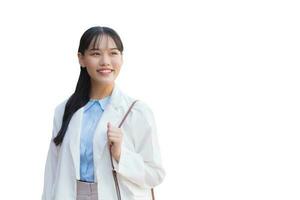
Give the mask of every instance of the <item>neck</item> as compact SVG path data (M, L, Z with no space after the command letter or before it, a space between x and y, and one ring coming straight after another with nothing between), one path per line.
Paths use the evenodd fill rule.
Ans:
M110 95L111 95L114 85L114 83L112 84L95 84L93 81L91 84L90 98L93 99L102 99Z

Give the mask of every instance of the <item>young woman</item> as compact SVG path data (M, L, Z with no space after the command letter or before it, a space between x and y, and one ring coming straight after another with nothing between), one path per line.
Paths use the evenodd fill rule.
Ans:
M163 181L165 174L161 161L155 121L153 113L145 102L134 99L122 92L115 82L115 80L119 74L123 61L123 44L118 34L112 28L96 26L85 31L80 40L78 55L81 70L75 91L71 96L56 106L54 115L52 136L45 166L44 183L42 198L44 200L118 200L120 195L123 200L147 200L152 198L152 188L158 185ZM121 127L118 127L131 105L133 105ZM111 171L115 168L116 178Z

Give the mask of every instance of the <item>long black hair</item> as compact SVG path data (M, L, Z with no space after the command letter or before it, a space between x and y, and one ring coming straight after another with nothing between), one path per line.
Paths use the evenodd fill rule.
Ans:
M56 146L60 145L62 142L68 127L70 121L74 113L88 102L90 98L89 96L91 87L90 78L85 67L80 66L80 73L75 92L71 95L66 103L62 121L62 125L57 135L53 140ZM118 49L122 54L123 50L123 45L121 40L117 32L110 28L106 27L94 26L96 27L92 27L85 31L81 37L79 46L78 50L83 56L86 49L87 50L93 39L93 48L95 46L99 38L100 38L104 35L110 36L114 41Z

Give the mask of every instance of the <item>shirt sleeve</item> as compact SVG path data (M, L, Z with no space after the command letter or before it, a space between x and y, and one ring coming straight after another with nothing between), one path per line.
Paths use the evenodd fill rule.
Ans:
M57 109L56 107L54 114L53 121L53 125L51 138L50 143L48 149L47 157L45 166L44 171L44 183L42 196L42 200L51 200L53 199L52 196L53 185L55 181L55 177L56 171L57 166L58 148L55 144L53 140L59 130L58 127L57 113Z
M132 126L132 132L136 132L134 133L133 138L135 145L134 150L126 148L126 146L122 142L121 153L120 158L118 163L113 157L113 162L117 173L132 182L144 188L152 188L160 184L163 180L165 176L165 171L162 165L160 151L157 134L157 130L155 121L154 116L152 112L148 106L144 103L140 103L139 108L135 109L135 113L132 113L132 120L128 121L128 126ZM134 105L138 107L138 102ZM137 127L137 123L139 124Z

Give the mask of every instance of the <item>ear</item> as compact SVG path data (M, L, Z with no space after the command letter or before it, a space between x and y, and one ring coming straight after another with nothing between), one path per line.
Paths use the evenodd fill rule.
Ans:
M84 62L84 55L82 55L79 51L77 55L78 57L78 59L80 66L85 67Z

